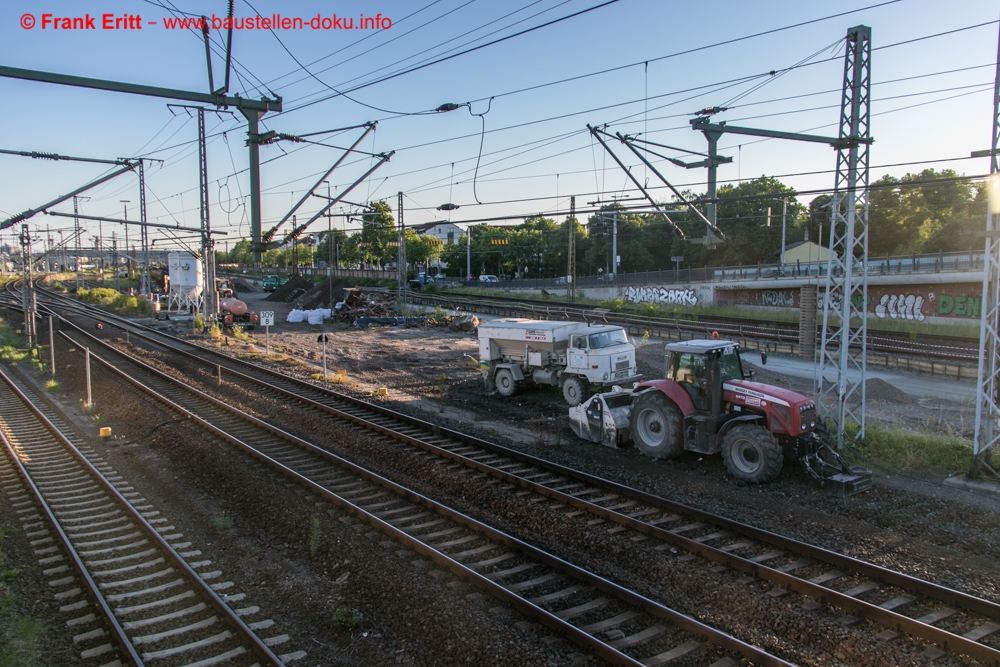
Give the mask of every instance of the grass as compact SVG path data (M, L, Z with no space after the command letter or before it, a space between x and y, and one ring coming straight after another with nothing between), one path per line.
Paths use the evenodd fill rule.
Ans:
M39 639L45 626L41 620L22 613L18 609L26 606L26 600L20 600L18 593L11 585L20 574L20 570L7 567L7 559L2 549L2 542L6 533L0 529L0 667L28 667L41 664L40 660Z
M215 529L220 535L224 535L234 527L234 522L231 516L228 513L224 512L222 514L214 518L212 522Z
M357 609L337 608L334 613L334 621L342 630L352 630L358 626L363 619L363 615Z
M92 289L82 289L78 291L77 296L82 301L95 304L117 313L130 316L150 315L152 311L151 305L144 298L123 294L109 288L96 288Z
M921 472L943 474L968 471L971 466L973 457L971 444L958 436L927 431L918 432L906 430L898 426L880 424L875 420L870 420L867 425L865 437L852 446L866 461L895 473L908 472ZM1000 453L993 451L991 466L995 468L1000 461ZM853 437L857 432L857 426L845 430L845 435Z
M311 522L309 544L310 555L315 556L319 548L321 539L321 527L319 518L314 517Z
M54 379L48 379L45 384L46 390L52 392L57 390L60 386L58 381Z

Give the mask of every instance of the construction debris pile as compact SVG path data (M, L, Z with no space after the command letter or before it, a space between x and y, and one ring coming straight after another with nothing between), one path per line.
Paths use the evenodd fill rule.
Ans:
M396 307L395 294L382 291L365 291L360 288L350 288L344 290L344 300L336 304L336 311L338 318L345 320L353 320L359 317L394 317L399 315Z

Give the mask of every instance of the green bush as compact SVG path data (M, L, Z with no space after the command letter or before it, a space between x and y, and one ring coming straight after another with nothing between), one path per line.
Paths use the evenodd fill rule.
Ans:
M345 630L353 630L362 621L363 617L360 611L356 609L337 608L334 613L334 621L339 627Z
M113 289L107 288L95 288L93 289L80 289L77 294L78 298L82 301L95 304L119 314L135 316L149 315L152 311L150 304L144 298L120 293Z
M601 307L605 308L614 312L620 313L625 310L626 301L621 298L614 298L616 299L605 300L600 303Z

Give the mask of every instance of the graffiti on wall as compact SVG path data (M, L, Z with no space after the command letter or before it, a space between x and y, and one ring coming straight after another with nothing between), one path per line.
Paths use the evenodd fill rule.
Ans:
M924 321L925 315L922 310L924 303L924 297L919 295L903 293L899 294L883 294L874 309L875 316L880 319L900 319Z
M715 303L719 305L754 306L792 308L798 308L798 289L782 289L778 290L772 289L717 289L715 293Z
M624 294L626 300L635 303L652 303L670 305L680 305L697 306L699 301L693 289L689 288L637 287L630 286L625 289Z

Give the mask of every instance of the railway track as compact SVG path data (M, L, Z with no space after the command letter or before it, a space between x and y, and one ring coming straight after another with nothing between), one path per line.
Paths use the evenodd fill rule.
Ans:
M195 362L223 369L229 379L247 387L251 383L271 395L282 395L307 407L391 437L397 442L437 457L442 465L458 465L490 478L480 483L505 483L514 491L531 494L538 507L562 515L576 515L582 529L613 534L627 530L628 540L641 541L653 537L661 543L654 549L682 551L745 574L748 578L765 581L773 587L767 594L777 598L792 591L834 606L852 616L868 618L884 626L880 639L893 642L901 632L938 647L928 647L923 655L933 659L948 649L992 664L1000 662L996 643L1000 608L998 604L696 510L430 424L210 351L180 343L169 343L159 334L147 339ZM148 336L134 330L133 336Z
M84 664L229 665L283 665L305 656L301 651L277 656L270 647L286 643L288 636L273 634L271 619L250 620L260 612L256 606L242 606L245 594L232 592L232 585L181 533L92 450L72 444L57 416L40 408L44 402L9 375L0 371L0 440L9 465L0 478L19 517L68 626L73 628L77 653ZM268 636L261 640L255 632Z
M91 359L216 435L428 558L484 588L513 607L566 636L612 664L661 665L683 656L692 664L726 667L745 659L759 665L789 665L785 661L700 622L476 520L335 455L318 446L253 417L118 352L102 356L91 351ZM97 339L85 340L81 333L63 334L74 346L97 343Z
M497 295L481 298L466 294L450 294L445 292L440 295L410 294L410 299L421 304L461 310L484 312L508 317L557 318L584 320L598 319L623 326L634 335L648 330L652 335L683 339L687 338L708 337L714 332L731 339L779 343L795 346L799 343L799 323L780 322L748 318L723 318L702 314L696 319L674 318L670 319L618 314L601 309L569 302L535 301L518 297L506 297ZM906 333L878 330L869 328L867 342L868 352L912 355L935 359L975 363L978 359L978 340L965 337Z

